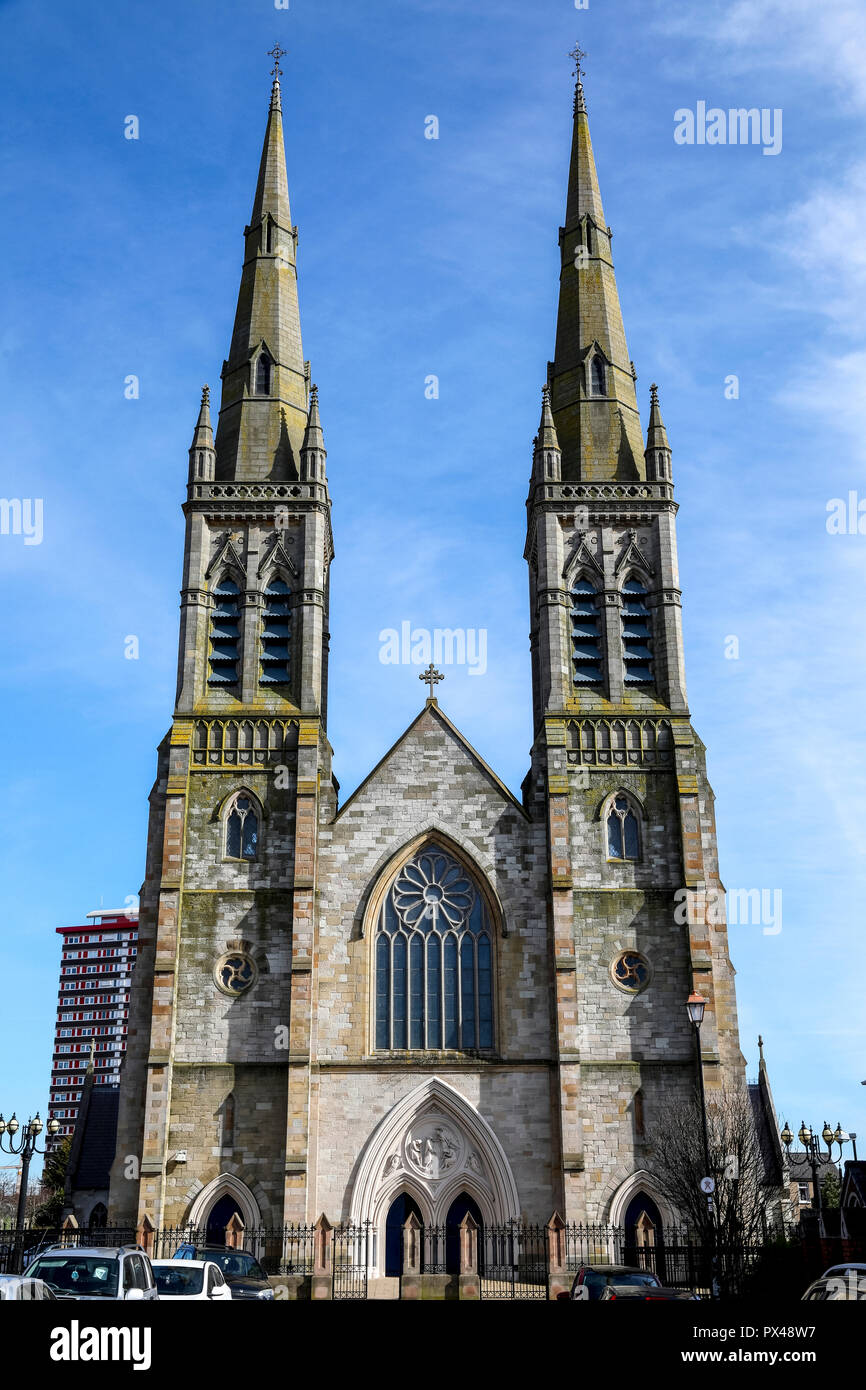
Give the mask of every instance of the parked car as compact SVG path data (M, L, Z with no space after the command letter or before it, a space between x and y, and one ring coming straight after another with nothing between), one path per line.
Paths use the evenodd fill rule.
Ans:
M803 1296L803 1301L866 1301L866 1263L843 1263L831 1267L818 1279L809 1286Z
M115 1247L84 1246L73 1248L54 1246L41 1253L26 1271L26 1277L44 1280L58 1300L159 1300L150 1260L140 1247L121 1246Z
M579 1267L575 1275L570 1293L559 1294L559 1298L569 1298L575 1301L596 1301L601 1298L603 1290L609 1285L614 1284L620 1287L635 1286L642 1289L651 1288L656 1289L661 1288L661 1282L652 1271L635 1266L602 1263L593 1265L584 1264Z
M213 1300L232 1301L232 1292L218 1263L210 1260L179 1260L153 1260L152 1266L160 1301L166 1300L201 1301Z
M631 1301L699 1301L698 1295L691 1291L643 1284L624 1284L608 1283L601 1291L599 1297L600 1301L626 1300Z
M250 1252L215 1246L197 1246L186 1244L180 1246L173 1257L173 1261L184 1260L212 1262L219 1266L231 1291L232 1300L248 1300L253 1299L274 1300L274 1291L254 1255Z
M0 1275L0 1300L54 1300L56 1296L42 1279L16 1275Z

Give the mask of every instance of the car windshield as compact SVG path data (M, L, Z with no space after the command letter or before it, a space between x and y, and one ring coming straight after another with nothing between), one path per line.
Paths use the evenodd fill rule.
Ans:
M174 1296L187 1296L201 1293L203 1285L204 1268L185 1267L180 1261L170 1266L155 1266L153 1271L157 1289L161 1295Z
M591 1270L586 1273L585 1282L593 1292L599 1293L606 1285L611 1284L622 1286L640 1286L659 1287L659 1282L656 1276L650 1271L619 1271L603 1272Z
M118 1261L110 1258L69 1254L65 1255L48 1255L38 1258L27 1272L29 1277L43 1279L53 1291L78 1297L98 1296L113 1298L117 1297Z
M232 1251L225 1252L207 1252L204 1258L219 1265L228 1279L239 1277L247 1277L265 1280L266 1276L255 1258L250 1255Z

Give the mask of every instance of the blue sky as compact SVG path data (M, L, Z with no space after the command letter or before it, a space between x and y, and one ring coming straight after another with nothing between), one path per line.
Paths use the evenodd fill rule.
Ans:
M306 355L319 387L334 507L330 732L344 798L414 716L424 698L415 668L380 664L378 632L402 623L488 630L488 674L450 668L438 694L444 709L512 788L520 788L531 739L524 497L545 365L552 352L571 115L571 44L585 47L591 126L642 410L655 379L673 449L690 704L715 788L722 876L729 888L782 890L783 931L731 927L743 1045L753 1074L762 1031L780 1115L866 1132L864 1025L859 974L864 896L866 536L827 534L827 501L866 490L864 395L866 14L857 0L825 2L755 0L711 8L701 1L593 0L580 12L570 3L292 0L287 12L262 2L7 3L0 3L3 194L0 496L44 499L43 543L0 535L6 830L1 839L4 1005L0 1021L0 1108L45 1111L59 958L55 928L137 892L143 872L147 798L174 696L186 457L203 381L216 391L229 337L267 107L271 44L285 46L283 104ZM707 105L782 108L783 151L675 144L674 111ZM123 139L126 115L139 116L140 140ZM140 660L124 660L126 635L139 637ZM140 377L140 399L124 399L126 375ZM439 400L424 399L427 375L440 377ZM440 139L423 138L429 114L440 118ZM724 397L729 374L740 378L739 400ZM739 638L739 659L724 657L730 635Z

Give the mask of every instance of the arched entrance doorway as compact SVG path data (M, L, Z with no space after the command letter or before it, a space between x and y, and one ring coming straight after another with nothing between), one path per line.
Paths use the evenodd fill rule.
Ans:
M91 1210L88 1220L88 1227L92 1229L103 1228L107 1226L107 1207L102 1203L97 1203Z
M420 1209L414 1199L407 1193L401 1192L390 1205L386 1219L385 1242L385 1276L401 1276L403 1272L403 1226L410 1214L414 1214L419 1223L423 1223Z
M657 1205L646 1193L639 1191L633 1196L626 1209L624 1220L625 1234L625 1259L627 1263L653 1270L664 1283L664 1271L663 1228L661 1216Z
M239 1205L232 1196L226 1194L219 1198L214 1204L208 1213L206 1225L206 1245L225 1245L225 1235L226 1227L233 1216L237 1215L240 1221L244 1221L243 1213Z
M477 1239L478 1265L480 1274L483 1264L484 1241L483 1236L483 1220L481 1211L476 1201L464 1190L452 1202L446 1217L446 1270L447 1274L460 1274L460 1225L467 1213L471 1214L478 1227Z

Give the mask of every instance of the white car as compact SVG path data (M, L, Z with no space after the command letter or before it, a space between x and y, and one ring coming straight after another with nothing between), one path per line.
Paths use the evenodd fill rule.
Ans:
M232 1297L231 1290L219 1266L212 1261L192 1260L153 1260L152 1266L160 1301L167 1300L199 1301L214 1300L230 1301Z
M54 1300L55 1296L47 1284L40 1279L14 1275L0 1275L0 1300Z
M818 1280L812 1283L803 1295L803 1301L866 1301L866 1263L844 1263L830 1267Z
M53 1245L42 1251L25 1272L27 1278L44 1280L57 1300L158 1300L150 1259L140 1246L124 1246L114 1247Z

